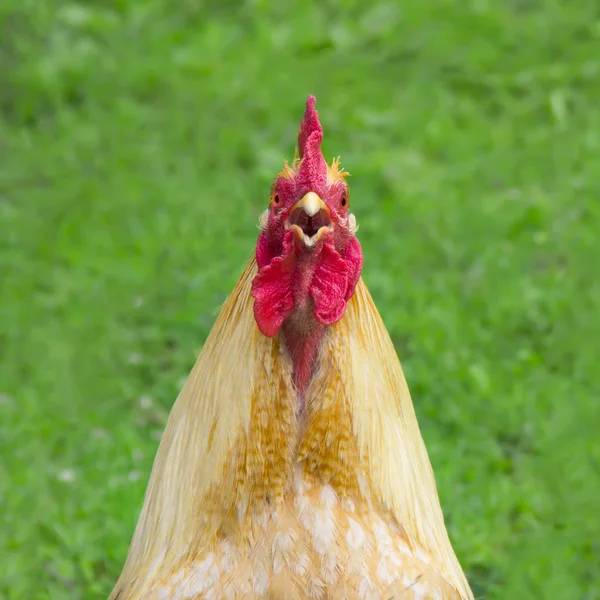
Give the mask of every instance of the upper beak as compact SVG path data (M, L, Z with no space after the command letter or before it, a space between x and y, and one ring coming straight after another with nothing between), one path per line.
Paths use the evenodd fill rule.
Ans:
M311 191L304 195L305 196L292 207L292 214L297 209L303 209L306 214L310 217L312 217L317 214L321 210L325 210L328 216L331 214L327 206L316 193Z
M304 197L293 206L289 214L287 224L290 229L294 230L300 240L308 247L314 246L321 237L326 233L332 230L332 223L330 210L326 204L320 198L316 193L311 191L305 194Z

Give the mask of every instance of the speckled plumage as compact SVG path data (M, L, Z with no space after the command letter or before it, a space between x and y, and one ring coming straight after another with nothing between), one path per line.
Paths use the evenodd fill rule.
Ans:
M198 359L173 408L158 451L143 506L124 569L110 600L392 600L470 600L474 599L448 538L433 476L402 370L392 343L364 282L356 276L341 315L325 324L315 312L310 293L295 293L288 317L271 325L267 303L263 317L270 336L262 333L256 322L252 293L256 290L257 273L274 259L267 248L263 265L252 259L224 305ZM326 231L332 253L339 250L342 258L356 231L356 221L346 210L333 224L346 229L335 245ZM319 181L341 181L336 162ZM316 126L310 101L302 128ZM283 178L294 177L294 167L287 167ZM349 259L362 267L362 256Z
M279 509L258 511L249 521L245 535L252 538L252 544L227 539L218 541L211 550L191 564L185 565L160 582L146 597L158 600L175 598L204 599L268 598L279 599L372 599L387 598L426 599L459 598L451 586L430 567L423 551L408 546L401 530L393 521L364 506L358 508L352 500L340 498L332 486L307 483L298 472L293 485Z

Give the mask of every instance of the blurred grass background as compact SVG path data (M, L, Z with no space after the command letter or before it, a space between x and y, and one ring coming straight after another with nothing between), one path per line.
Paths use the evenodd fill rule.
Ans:
M452 539L478 599L600 599L599 436L600 274L600 5L594 0L488 0L265 2L134 0L57 1L7 0L0 7L0 595L1 599L105 599L122 567L164 421L223 301L255 246L257 217L267 204L270 180L292 153L307 93L315 93L325 130L324 152L328 158L341 154L350 181L366 259L364 274L401 356L434 467Z

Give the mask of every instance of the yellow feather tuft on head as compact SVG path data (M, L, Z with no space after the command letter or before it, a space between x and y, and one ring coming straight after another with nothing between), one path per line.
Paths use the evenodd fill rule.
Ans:
M331 185L332 184L344 180L351 175L341 167L341 160L339 156L332 161L331 165L327 165L327 183ZM277 174L276 178L282 178L290 180L295 177L300 161L297 155L297 151L296 149L293 161L292 160L291 166L288 161L284 161L284 165L281 171Z
M284 162L284 166L282 170L278 174L276 178L293 179L295 175L296 171L296 157L291 166L286 159Z
M345 178L350 176L350 173L346 171L340 167L340 157L338 157L333 160L331 165L328 167L327 180L329 184L330 184L345 180Z

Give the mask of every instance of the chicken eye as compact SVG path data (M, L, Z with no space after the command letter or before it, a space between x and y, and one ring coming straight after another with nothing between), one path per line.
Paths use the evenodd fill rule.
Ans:
M273 198L273 200L274 204L278 205L280 201L280 197L279 194L275 194Z
M342 196L341 201L341 206L344 207L347 205L348 201L346 196Z

